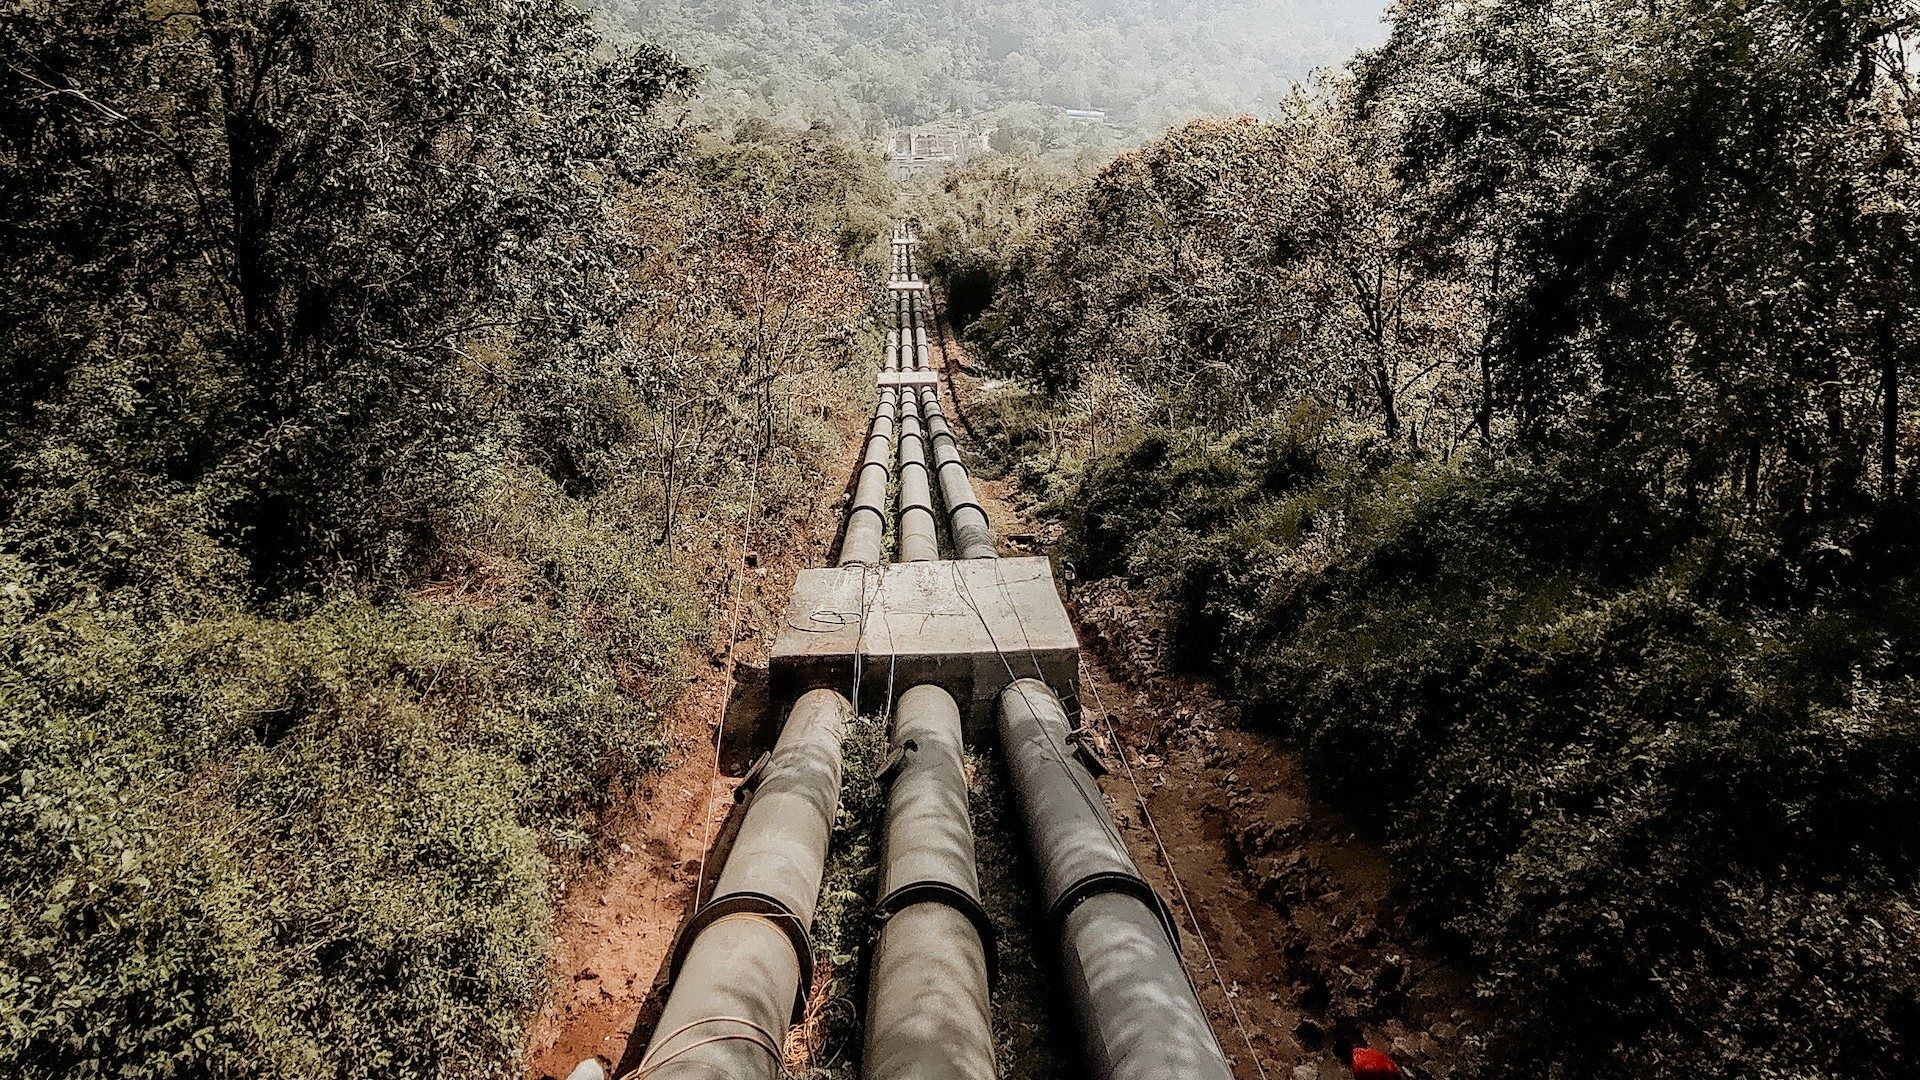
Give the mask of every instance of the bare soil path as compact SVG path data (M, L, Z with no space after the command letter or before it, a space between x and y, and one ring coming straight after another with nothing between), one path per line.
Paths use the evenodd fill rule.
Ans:
M848 402L833 420L847 431L843 460L828 463L807 505L760 506L750 539L739 526L717 530L704 550L686 557L690 579L704 583L719 627L697 663L693 681L661 719L666 768L643 781L602 823L601 856L572 877L556 911L548 1001L530 1022L526 1056L528 1080L564 1077L583 1059L598 1056L616 1065L639 1051L634 1034L646 1035L659 1014L670 949L703 881L711 887L740 775L775 736L766 691L766 664L775 620L782 617L796 572L819 563L834 542L840 514L834 494L851 472L865 413L860 402ZM727 659L736 583L741 606L730 681Z

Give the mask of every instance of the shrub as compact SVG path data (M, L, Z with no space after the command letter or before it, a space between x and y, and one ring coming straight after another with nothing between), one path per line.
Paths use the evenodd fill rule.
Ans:
M1911 675L1920 638L1911 568L1889 575L1898 507L1854 529L1858 542L1816 573L1730 516L1660 500L1645 486L1568 461L1423 463L1374 459L1363 445L1296 429L1211 439L1190 433L1146 435L1086 469L1068 519L1071 543L1099 574L1128 573L1171 607L1181 656L1222 676L1309 754L1317 780L1382 829L1404 867L1418 911L1478 958L1493 1020L1482 1067L1487 1076L1902 1075L1920 1055L1920 833L1920 691Z
M678 684L677 657L695 624L662 556L647 542L587 524L589 509L535 496L513 530L521 546L499 565L527 568L460 597L448 592L381 605L349 596L175 619L95 601L34 614L29 564L6 563L0 636L0 854L0 1062L31 1076L505 1076L520 1054L521 1022L544 990L551 859L586 843L586 815L659 758L651 708Z

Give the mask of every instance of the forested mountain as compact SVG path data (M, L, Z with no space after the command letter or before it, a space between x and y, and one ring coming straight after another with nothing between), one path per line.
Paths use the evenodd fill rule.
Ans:
M818 119L914 123L949 114L974 115L1020 103L1103 110L1124 130L1145 133L1199 113L1264 112L1317 67L1338 65L1358 47L1384 36L1382 0L929 0L593 0L618 30L672 48L683 61L709 68L708 106L727 115L772 115L799 123Z

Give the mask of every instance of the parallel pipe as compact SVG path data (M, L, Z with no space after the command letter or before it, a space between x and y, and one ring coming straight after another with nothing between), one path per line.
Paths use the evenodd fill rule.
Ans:
M866 452L856 480L854 495L848 507L837 565L878 565L881 561L886 522L886 510L896 415L902 398L896 388L885 388L880 391L870 429Z
M1060 967L1079 1027L1090 1075L1098 1080L1232 1080L1232 1074L1180 960L1177 932L1166 908L1132 863L1091 773L1081 759L1059 700L1043 682L1024 679L1006 688L999 701L999 732L1014 798L1041 881L1045 910L1059 937Z
M781 1046L788 1027L798 1017L811 976L813 950L810 937L842 782L842 741L853 714L848 699L829 689L803 695L794 707L756 787L711 899L689 922L677 942L672 963L673 985L660 1020L636 1071L652 1080L772 1080L781 1069Z
M964 768L960 711L952 696L936 686L917 686L900 695L893 734L894 760L885 827L879 912L883 921L871 967L864 1063L866 1080L995 1080L995 1070L988 995L991 923L980 901Z
M912 347L911 357L913 370L922 371L930 369L930 355L925 315L922 308L919 294L911 294L910 305L910 339ZM910 280L919 280L910 276Z
M934 463L955 556L959 560L991 559L998 557L990 521L973 488L969 474L960 455L957 442L940 408L937 391L930 387L922 387L917 392L923 416L923 424L931 439Z
M901 428L897 444L898 460L898 512L899 558L901 562L930 562L939 560L938 520L934 512L918 396L912 393L902 394Z

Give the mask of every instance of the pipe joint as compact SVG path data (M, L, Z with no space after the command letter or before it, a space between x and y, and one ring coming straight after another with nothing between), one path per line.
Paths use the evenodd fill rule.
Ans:
M803 1015L814 969L814 947L810 932L801 917L778 899L764 894L743 892L720 897L703 906L685 925L676 939L671 955L669 970L669 980L677 981L688 956L703 931L725 920L750 917L769 924L784 934L793 948L800 973L798 988L793 1005L792 1018L796 1023Z
M998 984L997 929L982 902L971 893L953 883L937 880L925 880L902 885L883 898L876 909L874 919L876 925L883 925L901 912L918 904L933 903L952 908L966 918L978 935L986 963L990 986Z

